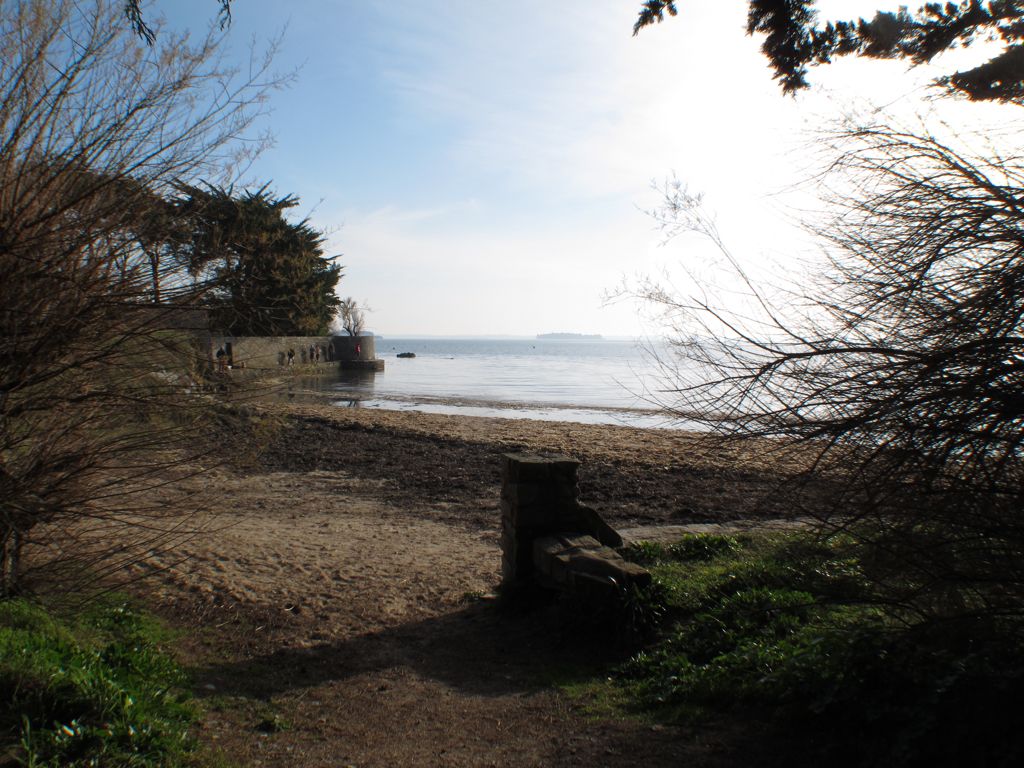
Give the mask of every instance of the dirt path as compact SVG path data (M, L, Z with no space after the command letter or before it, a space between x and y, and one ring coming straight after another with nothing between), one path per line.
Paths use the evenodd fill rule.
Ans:
M345 766L658 766L734 764L717 738L615 717L594 717L551 685L609 661L607 646L586 640L553 608L510 614L490 597L499 580L497 486L492 471L481 470L508 444L499 439L472 441L423 424L397 426L388 415L367 422L308 412L279 432L271 449L247 467L225 466L188 481L217 490L218 500L205 532L175 554L153 560L147 598L189 630L183 648L208 711L200 731L204 741L242 765ZM611 484L604 510L616 522L687 522L674 506L672 488L654 496L662 501L638 515L634 489ZM542 440L517 435L516 446L542 448L572 426L551 425ZM608 456L608 466L619 460L627 473L639 462ZM589 450L606 446L597 427ZM374 462L345 461L354 449ZM664 458L648 445L646 457L656 462Z

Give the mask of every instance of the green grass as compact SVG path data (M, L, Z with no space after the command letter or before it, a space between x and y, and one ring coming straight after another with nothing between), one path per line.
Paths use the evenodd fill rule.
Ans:
M1024 733L1012 713L1024 711L1024 659L1019 622L964 627L921 625L889 606L884 610L849 538L817 539L806 533L735 536L689 536L670 546L645 544L628 549L626 555L651 569L655 584L632 598L639 615L657 624L646 646L608 676L576 681L565 690L603 710L611 706L643 717L693 725L731 720L772 744L769 754L756 745L763 761L800 765L912 766L949 764L999 766L1024 764Z
M699 711L708 705L775 699L788 693L793 663L815 650L827 635L854 625L871 624L879 618L869 609L850 606L849 600L857 596L856 567L829 545L792 537L691 537L662 550L661 557L643 552L665 601L664 613L670 618L657 643L631 660L622 670L623 678L635 681L634 693L644 705L677 707L681 717L689 704Z
M95 605L73 617L57 617L38 604L19 599L0 602L0 747L28 766L127 766L143 768L194 765L195 745L188 732L195 715L183 672L161 647L169 637L158 622L121 601Z

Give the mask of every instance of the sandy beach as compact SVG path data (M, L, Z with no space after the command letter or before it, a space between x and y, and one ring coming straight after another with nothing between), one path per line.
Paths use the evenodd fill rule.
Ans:
M278 421L264 450L255 450L252 434L224 434L224 462L187 481L212 500L201 535L150 562L139 592L187 632L181 648L208 711L199 732L206 743L245 765L339 766L610 765L731 765L727 734L695 734L620 717L595 715L551 684L584 663L592 671L609 653L601 644L580 640L556 609L513 615L499 609L493 595L500 578L499 525L500 455L508 451L553 452L580 459L580 497L628 536L650 538L692 530L724 530L784 522L798 513L789 498L765 493L777 482L768 449L746 456L735 447L681 432L550 422L448 416L279 402L268 407Z

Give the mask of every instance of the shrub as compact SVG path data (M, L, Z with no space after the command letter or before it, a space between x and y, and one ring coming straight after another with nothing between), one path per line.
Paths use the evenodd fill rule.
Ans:
M683 562L666 556L650 565L665 588L666 609L672 620L663 625L659 639L620 668L619 679L638 707L653 710L670 719L697 719L727 710L766 726L779 763L907 766L948 764L951 757L960 765L1017 765L1024 756L1024 738L1013 718L1024 702L1024 666L1019 623L1013 619L990 621L984 632L977 633L977 623L921 626L910 630L875 605L873 590L850 553L855 544L845 539L826 541L807 535L746 537L731 555L714 561Z

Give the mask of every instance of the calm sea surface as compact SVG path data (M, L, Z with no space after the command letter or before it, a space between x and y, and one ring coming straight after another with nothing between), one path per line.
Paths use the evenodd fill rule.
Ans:
M677 428L693 426L668 420L651 401L651 392L662 388L652 359L635 340L583 340L440 338L423 339L386 337L376 339L376 356L386 361L383 373L340 374L316 386L338 394L335 403L340 406L422 411L426 412ZM402 351L416 354L412 359L397 358Z

